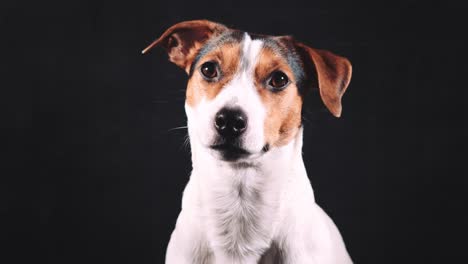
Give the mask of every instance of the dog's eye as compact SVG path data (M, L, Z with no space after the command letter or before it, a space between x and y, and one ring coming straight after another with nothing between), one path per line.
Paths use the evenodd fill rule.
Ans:
M289 82L289 80L286 74L280 71L275 71L272 75L268 83L273 89L278 90L285 88L286 86Z
M202 64L201 69L201 73L204 74L202 75L208 79L212 79L217 77L218 73L216 64L213 62L206 62Z

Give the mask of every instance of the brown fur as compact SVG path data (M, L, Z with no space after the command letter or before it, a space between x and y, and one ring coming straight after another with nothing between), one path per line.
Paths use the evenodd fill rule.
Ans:
M194 72L188 83L186 94L186 100L187 104L193 107L204 97L208 100L213 100L226 84L231 80L238 69L240 61L241 46L237 43L229 43L218 47L204 56L197 64ZM208 61L216 61L220 67L219 80L214 82L207 82L202 76L199 70L199 66Z
M267 112L264 127L265 139L267 143L273 146L279 146L284 145L294 138L301 123L301 117L302 99L296 85L293 73L285 59L269 48L263 48L259 56L255 72L255 84ZM290 83L284 90L277 92L273 92L267 89L267 80L275 70L281 70L288 76Z

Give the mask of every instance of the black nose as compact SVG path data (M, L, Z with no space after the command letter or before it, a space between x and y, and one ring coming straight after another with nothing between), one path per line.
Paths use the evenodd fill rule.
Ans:
M226 138L235 138L239 136L246 130L247 126L247 118L245 114L239 109L235 109L223 108L216 114L215 119L215 127L220 135Z

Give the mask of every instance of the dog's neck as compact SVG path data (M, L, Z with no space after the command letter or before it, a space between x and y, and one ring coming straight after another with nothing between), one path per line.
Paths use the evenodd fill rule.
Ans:
M201 215L205 218L205 222L208 226L210 240L216 246L221 247L233 257L240 257L255 254L263 249L268 248L276 232L277 223L270 220L281 221L280 215L287 215L281 210L287 210L287 205L290 199L299 191L310 187L302 159L302 127L295 138L286 145L274 148L260 157L248 164L233 164L218 160L206 150L192 143L192 153L193 169L191 181L195 185L191 187L197 189L198 197L194 197L197 201Z

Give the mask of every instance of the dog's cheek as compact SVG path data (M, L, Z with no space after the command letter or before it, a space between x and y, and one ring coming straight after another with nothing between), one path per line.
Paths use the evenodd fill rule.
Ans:
M198 88L199 84L199 77L197 76L193 76L195 77L190 78L188 82L186 93L186 104L193 108L196 107L201 100L202 96L200 93L200 89Z
M278 138L278 130L280 126L281 122L281 118L278 116L281 112L279 108L280 106L275 104L279 101L276 95L265 89L260 83L256 83L257 91L261 99L261 104L265 111L265 116L263 122L263 130L264 144L274 145Z
M266 143L267 143L273 146L282 146L288 144L295 136L301 124L301 114L302 100L295 86L292 86L279 93L272 93L268 91L264 91L262 96L263 102L267 110L267 117L265 120L264 128Z
M214 142L217 134L215 130L214 123L214 116L217 111L216 102L208 100L204 96L197 105L194 111L194 114L196 122L196 130L197 136L201 143L205 146L212 145Z
M190 143L193 143L193 141L196 137L197 139L197 126L196 117L194 111L194 109L186 102L184 107L187 119L187 127Z
M288 144L296 135L301 125L301 119L302 99L296 86L291 86L287 92L288 100L284 100L283 110L285 109L283 117L279 131L279 138L276 145L280 146Z
M287 109L284 114L284 117L278 130L278 139L275 145L278 146L286 145L296 136L300 126L301 126L301 117L302 99L298 96L294 96L292 103L288 105Z

